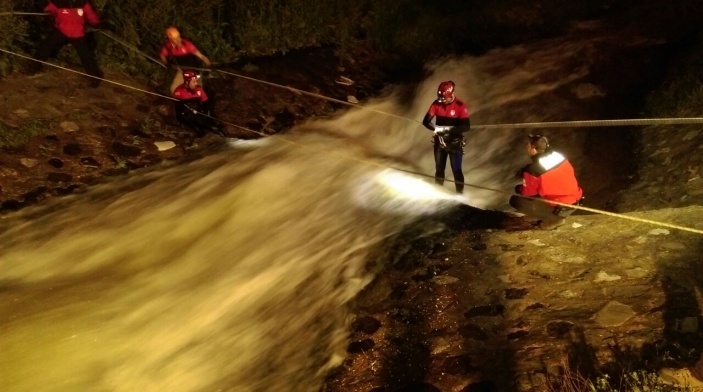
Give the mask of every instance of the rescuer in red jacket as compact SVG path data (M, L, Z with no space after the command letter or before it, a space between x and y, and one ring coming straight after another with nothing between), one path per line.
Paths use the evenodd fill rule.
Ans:
M183 83L176 88L173 93L173 97L177 99L176 106L176 115L178 122L194 130L200 138L207 132L212 132L221 136L226 136L214 117L212 104L203 88L199 84L199 76L195 71L187 70L182 72Z
M177 69L170 87L171 94L179 86L183 83L182 73L186 70L200 67L201 65L210 66L211 62L206 56L202 54L192 42L186 39L181 37L180 33L176 27L168 27L165 31L167 39L160 51L160 60L164 65L168 65L169 60L173 62Z
M100 18L88 0L50 0L44 11L52 15L54 22L52 31L37 52L36 59L45 61L54 55L65 45L70 43L75 49L81 61L83 67L88 74L95 77L102 78L102 73L98 66L94 53L90 49L85 36L85 22L96 27L100 25ZM37 72L42 69L42 64L35 62L30 72ZM97 87L100 83L100 79L91 78L90 87Z
M442 186L444 182L447 157L449 159L457 193L463 193L464 185L464 178L462 167L463 148L465 144L463 134L470 130L470 123L467 104L454 96L455 83L451 81L446 81L439 84L437 95L439 97L432 103L423 120L423 125L434 133L433 141L434 145L435 170L435 183ZM434 126L431 120L436 117Z
M565 223L565 218L575 210L548 202L553 201L565 204L579 205L584 193L578 184L573 167L567 159L560 153L551 149L547 138L540 135L530 135L526 146L527 152L533 162L525 167L520 171L523 181L522 185L518 185L515 190L519 195L531 197L536 199L530 199L518 196L512 196L509 202L512 207L526 215L541 219L540 228L547 230L553 229Z

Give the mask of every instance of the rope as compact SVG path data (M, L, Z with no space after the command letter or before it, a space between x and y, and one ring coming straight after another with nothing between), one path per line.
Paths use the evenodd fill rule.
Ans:
M120 44L138 53L139 54L165 68L167 68L167 66L157 59L145 53L139 49L125 42L110 34L103 30L96 29L96 31L102 34Z
M703 124L703 117L695 117L693 118L668 118L646 119L629 119L607 120L595 120L573 121L524 123L489 125L478 125L470 127L473 129L508 129L531 128L556 128L579 127L599 127L622 126L639 126L662 125L687 124Z
M578 210L581 210L622 219L664 227L699 234L703 234L703 230L647 219L630 216L606 211L587 207L549 201L549 203ZM390 166L370 160L356 157L290 140L283 136L279 135L279 139L290 144L328 154L332 154L342 158L386 169L390 169L425 178L434 179L434 176ZM40 60L4 49L0 47L0 52L6 53L34 61L81 75L97 79L113 84L167 99L173 101L179 101L178 99L161 94L94 76L78 71ZM236 128L256 134L265 137L269 137L269 135L232 123L220 120L214 117L204 113L198 113L200 114ZM462 182L464 186L509 195L515 195L514 193L473 184ZM544 199L529 197L525 198L541 201L547 203ZM445 180L449 182L458 183L453 180Z
M6 16L25 15L37 15L42 16L51 15L48 13L43 13L23 12L18 12L11 11L7 12L0 12L0 16Z

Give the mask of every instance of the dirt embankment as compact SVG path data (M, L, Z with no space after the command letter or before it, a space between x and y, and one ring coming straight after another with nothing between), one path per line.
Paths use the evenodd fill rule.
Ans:
M109 177L125 174L131 170L179 161L223 141L217 136L211 135L198 139L192 132L176 124L172 101L160 96L157 86L144 85L121 72L106 70L106 78L119 84L104 82L96 89L87 88L87 79L78 74L47 66L43 73L30 77L15 75L4 79L0 110L0 212L12 211L40 202L48 197L66 195ZM285 131L297 123L311 117L327 115L343 105L267 84L214 72L206 81L215 91L217 117L224 121L228 136L240 138L254 138ZM290 54L286 56L256 59L228 68L229 72L307 91L344 101L350 96L360 100L376 94L384 85L384 75L379 71L372 54L360 48L353 53L354 62L342 68L332 50L322 49ZM351 85L339 83L341 75L353 81Z

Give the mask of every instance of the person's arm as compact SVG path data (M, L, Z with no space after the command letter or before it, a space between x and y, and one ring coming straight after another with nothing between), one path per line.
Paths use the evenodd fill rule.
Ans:
M208 66L212 65L211 64L210 60L203 54L201 53L193 43L187 40L184 40L183 45L185 45L187 49L188 53L190 53L196 56Z
M523 172L523 185L521 189L521 195L526 196L532 197L539 196L539 193L541 181L540 177L534 175L527 171Z
M435 127L432 121L434 117L434 115L432 115L428 112L424 117L422 123L428 130L433 131L435 130Z
M89 24L93 25L94 26L98 26L100 23L100 18L91 5L90 2L86 2L83 7L84 15Z
M58 10L58 8L52 3L54 2L49 1L47 5L44 9L44 12L52 14L55 14Z
M163 45L160 51L160 58L161 62L165 65L168 65L168 53L169 55L166 45Z
M201 60L205 63L206 66L210 66L211 65L211 61L204 55L199 51L196 51L194 54Z

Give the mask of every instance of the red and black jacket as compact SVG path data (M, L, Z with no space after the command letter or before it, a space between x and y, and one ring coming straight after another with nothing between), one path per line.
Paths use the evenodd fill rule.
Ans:
M452 102L447 104L441 103L436 100L432 103L428 111L423 120L423 125L428 129L434 131L435 126L448 126L452 128L444 139L448 149L460 149L463 144L463 133L470 131L470 123L468 107L465 103L457 98ZM431 122L436 116L435 125Z
M581 199L583 192L579 186L576 178L574 168L566 158L561 154L552 150L536 154L532 158L533 162L523 169L523 185L520 192L522 195L532 197L539 197L547 200L551 200L566 204L575 204Z
M181 45L175 45L169 41L165 42L160 51L160 55L167 58L178 66L187 67L198 67L201 63L199 58L195 54L199 51L195 45L190 41L186 39L181 39Z
M95 26L100 24L100 18L88 1L84 0L51 0L45 8L44 11L53 15L55 27L63 34L67 37L72 38L79 38L85 36L85 22Z

